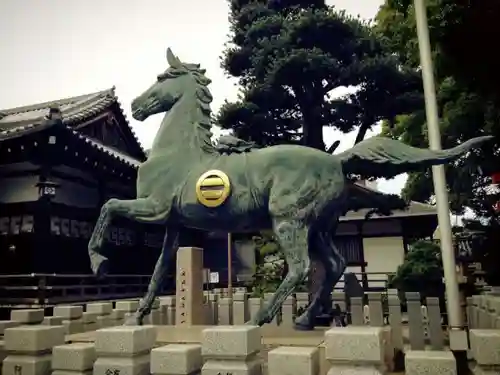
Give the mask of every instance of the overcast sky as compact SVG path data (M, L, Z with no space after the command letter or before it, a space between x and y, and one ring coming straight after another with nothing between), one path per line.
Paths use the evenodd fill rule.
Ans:
M31 104L94 92L116 86L117 94L126 112L130 114L130 102L153 82L157 74L166 69L165 50L168 45L183 61L200 62L213 82L210 87L214 97L212 108L216 112L225 99L231 100L236 97L237 91L234 81L227 78L221 69L219 58L228 34L228 9L227 0L26 0L0 0L0 109ZM328 3L355 15L368 19L373 18L383 0L329 0ZM161 119L156 115L143 123L135 122L129 114L128 118L145 149L150 147ZM342 135L325 128L325 142L330 144L337 139L341 140L340 149L350 148L356 134ZM399 193L406 177L402 175L390 181L379 181L379 190Z

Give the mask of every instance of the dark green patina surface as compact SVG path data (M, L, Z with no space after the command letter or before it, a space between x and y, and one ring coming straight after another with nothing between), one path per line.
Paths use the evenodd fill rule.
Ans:
M113 216L119 215L143 222L164 222L167 230L161 255L156 265L148 291L134 317L126 324L142 324L143 317L147 314L165 275L170 255L178 249L178 231L181 226L231 232L240 232L272 229L283 248L289 272L268 304L252 319L251 324L261 325L271 321L285 299L307 276L311 259L318 261L325 269L324 279L304 313L295 320L298 329L313 329L315 316L328 299L333 288L345 269L345 262L334 246L332 239L339 217L349 209L347 175L353 174L392 177L398 174L427 166L446 163L489 138L484 137L473 139L450 150L434 151L413 148L394 140L376 137L371 138L340 154L333 156L315 149L296 145L280 145L260 149L247 142L231 137L224 137L216 147L211 142L210 104L212 97L207 87L210 81L198 64L183 63L168 49L167 58L170 67L157 77L157 82L132 102L133 117L141 121L156 113L166 112L147 160L139 167L137 183L137 199L128 201L111 199L104 205L89 244L89 250L93 271L98 274L106 272L107 259L102 238ZM196 182L204 172L215 169L227 173L231 183L231 195L220 207L210 208L199 203L195 191Z

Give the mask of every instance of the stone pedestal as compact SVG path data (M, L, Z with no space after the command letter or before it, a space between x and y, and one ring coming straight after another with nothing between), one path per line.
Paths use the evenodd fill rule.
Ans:
M263 303L262 298L258 297L251 297L253 298L249 298L248 305L249 303L249 307L250 317L248 318L252 319L256 316L258 312L261 308Z
M247 295L244 293L234 293L233 304L233 325L244 325L248 320L248 312Z
M84 332L84 324L82 319L83 311L83 306L77 306L69 305L67 306L62 305L60 306L55 306L53 312L54 317L59 317L63 319L63 324L66 329L66 334L72 334Z
M203 325L205 318L203 304L203 250L199 248L189 247L184 247L179 249L177 253L176 296L176 325Z
M42 323L42 325L55 326L63 326L63 318L54 316L48 316L50 317L45 317Z
M388 368L392 367L392 358L388 358L388 353L392 352L392 348L387 340L390 335L386 328L378 327L365 327L352 326L348 327L335 327L329 330L325 334L325 357L331 364L329 375L341 374L350 371L360 375L367 375L386 374Z
M94 363L96 359L95 347L93 343L72 343L74 344L63 345L54 347L52 355L52 375L91 375Z
M295 300L293 296L288 296L290 297L287 297L283 304L282 308L281 325L288 327L292 327L294 322L295 302Z
M161 325L160 301L157 297L153 302L151 308L150 314L147 315L144 319L144 324L149 325Z
M2 320L4 321L0 321L0 341L3 337L6 329L16 327L20 325L21 325L21 323L17 321L11 320Z
M82 315L83 329L84 332L88 332L97 330L99 328L97 324L97 320L98 314L96 313L88 312L84 312Z
M241 375L262 375L262 366L261 359L257 357L261 349L261 336L260 327L252 326L218 326L211 328L205 329L202 334L202 352L205 362L202 368L202 375L234 374Z
M476 366L474 369L474 375L496 375L500 373L500 330L486 329L474 329L470 331L470 335L471 353L476 362Z
M173 344L153 349L151 353L151 374L156 375L190 375L199 373L202 366L201 346L192 344L180 345L182 344Z
M97 314L97 318L96 321L98 328L104 328L112 326L112 320L110 316L113 310L113 304L110 302L103 302L99 303L91 303L86 305L86 311L88 312Z
M406 352L405 359L405 375L426 375L430 374L449 375L457 375L457 367L455 358L452 352L448 351L414 351L410 350Z
M279 348L272 350L268 353L268 373L272 375L319 375L320 364L319 363L320 358L319 353L319 349L315 347L279 347Z
M124 321L125 312L122 310L118 310L114 309L109 316L111 321L111 326L116 326L123 325Z
M53 347L59 345L64 344L64 327L58 326L32 325L34 326L23 326L7 329L5 332L5 348L7 355L3 362L2 375L50 375L51 371L51 361L52 357L51 352Z
M218 301L218 319L217 324L222 326L225 325L231 325L232 318L231 313L232 310L231 305L231 298L221 297Z
M44 319L44 309L21 309L19 310L12 310L10 316L10 320L19 322L21 324L41 324Z
M162 325L175 325L176 307L176 300L175 296L166 296L164 297L160 297L160 305L162 320Z
M118 310L123 311L126 313L134 313L139 307L139 301L135 300L124 300L122 301L117 301L115 304L115 310Z
M152 326L120 326L118 327L107 328L96 331L95 343L95 347L97 358L93 368L93 375L116 375L120 374L127 375L150 375L150 351L154 346L156 338L156 329Z

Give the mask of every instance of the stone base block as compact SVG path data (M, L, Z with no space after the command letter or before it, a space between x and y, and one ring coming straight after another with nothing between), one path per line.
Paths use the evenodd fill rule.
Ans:
M381 371L374 366L367 366L345 365L333 365L328 372L327 375L385 375ZM437 375L436 373L431 375Z
M117 301L115 304L115 310L120 310L126 312L135 312L139 307L139 301Z
M496 365L500 364L500 343L500 330L484 329L471 329L470 334L471 352L478 365Z
M2 375L50 375L51 369L51 355L34 356L20 355L9 355L3 360Z
M84 332L84 324L82 320L80 319L76 319L74 320L64 320L62 325L66 328L65 329L66 334L74 334Z
M52 357L52 370L69 371L76 371L83 372L92 370L96 358L95 347L93 343L74 343L70 344L57 346L53 348Z
M144 317L144 324L149 325L160 325L161 323L161 315L160 310L151 310L150 314Z
M263 375L262 365L261 361L256 358L250 361L241 361L241 362L233 360L210 360L206 361L201 370L201 375L218 375L222 374L243 375Z
M86 311L89 312L95 313L99 315L110 315L113 309L113 304L110 302L102 302L100 303L91 303L86 305Z
M19 326L21 323L17 321L9 320L0 320L0 337L4 335L6 329Z
M1 364L4 358L6 358L7 354L7 351L5 349L4 341L0 341L0 367L1 369Z
M272 350L268 353L268 373L274 375L319 375L319 349L315 347L279 347L279 348Z
M226 358L230 357L245 358L261 350L261 334L260 327L256 326L215 326L202 331L202 355L208 358L218 358L222 357Z
M82 320L84 324L95 323L97 322L97 317L100 316L96 313L88 312L84 312L82 315Z
M118 356L131 355L148 352L154 347L156 339L156 329L152 326L118 326L120 327L115 327L97 330L95 337L95 344L96 352L100 355Z
M21 309L19 310L12 310L10 315L10 319L18 322L22 324L39 324L43 321L44 317L44 309Z
M44 352L53 348L54 346L64 344L65 340L64 333L64 327L60 326L50 326L38 325L9 328L5 332L5 349L10 352L25 353L33 353Z
M151 352L151 374L174 375L187 375L197 373L201 368L203 363L201 353L201 346L192 344L186 345L173 344L153 349Z
M93 367L93 375L107 375L111 374L130 375L150 375L150 357L149 354L146 355L128 358L108 358L104 357L98 358Z
M51 374L52 375L92 375L92 370L81 372L83 371L78 371L60 370L53 370Z
M110 315L103 315L97 317L97 324L99 328L103 328L112 327L114 322L111 318Z
M95 331L99 329L99 327L96 322L92 322L94 323L90 323L84 324L83 329L84 332L88 332Z
M382 327L354 326L348 327L335 327L329 330L325 334L325 358L332 362L353 362L365 365L369 365L386 366L385 361L387 355L386 342L385 338L387 334L386 329Z
M457 375L457 367L455 358L452 352L448 351L415 351L411 350L406 352L405 359L405 363L406 375L425 375L429 374L450 375Z
M500 374L500 365L496 366L482 366L475 364L471 369L473 375L496 375Z
M83 313L83 307L81 306L70 305L66 306L65 305L61 305L59 306L55 306L53 310L53 315L59 317L64 318L64 320L68 320L77 319L81 318Z
M63 319L62 317L52 316L50 317L45 317L42 323L42 325L55 326L62 326L63 324Z

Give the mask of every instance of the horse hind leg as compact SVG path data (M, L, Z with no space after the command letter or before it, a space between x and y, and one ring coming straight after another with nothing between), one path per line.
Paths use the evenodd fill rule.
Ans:
M99 216L88 244L88 250L91 263L91 267L94 274L101 276L107 273L108 267L108 258L102 253L102 249L106 232L109 225L114 217L121 216L134 220L143 217L154 217L158 212L157 204L148 198L143 198L132 200L121 200L112 198L103 205Z
M269 301L256 315L249 324L262 326L265 323L270 323L276 315L284 301L294 290L297 286L305 280L309 271L310 263L307 244L308 236L308 228L301 220L275 220L274 225L274 231L284 253L285 260L289 267L287 275Z
M324 279L316 292L312 297L311 302L302 315L295 319L295 327L299 330L310 330L314 329L315 319L321 308L331 308L331 306L324 306L330 303L330 295L335 285L342 275L345 269L345 261L336 248L331 237L331 232L327 231L313 233L310 238L310 242L311 256L318 260L324 268Z

